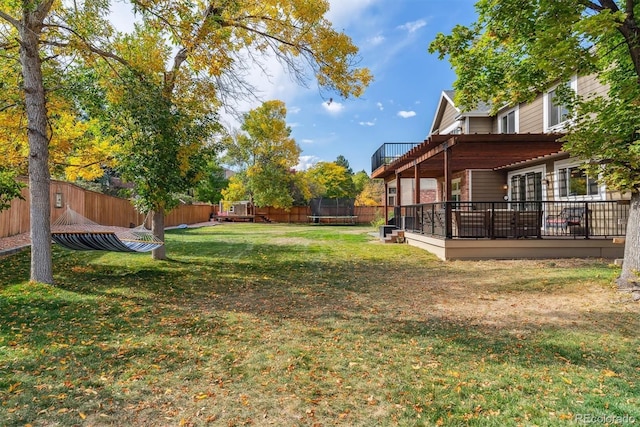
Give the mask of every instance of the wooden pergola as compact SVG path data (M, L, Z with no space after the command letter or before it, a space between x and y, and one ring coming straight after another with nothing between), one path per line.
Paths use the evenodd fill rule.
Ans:
M372 178L382 178L388 181L395 176L397 193L401 195L400 178L415 178L415 203L419 204L420 178L444 178L444 201L451 201L451 178L454 173L470 169L490 169L497 170L562 153L561 134L460 134L458 135L433 135L423 142L392 162L373 171ZM400 203L400 197L398 197L397 207ZM387 203L385 196L385 208Z

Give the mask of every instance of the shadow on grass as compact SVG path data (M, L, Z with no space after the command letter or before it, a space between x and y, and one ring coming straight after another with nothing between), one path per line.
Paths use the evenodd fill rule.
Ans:
M539 316L493 324L481 316L455 312L477 292L517 298L525 294L563 296L563 282L585 281L585 273L576 269L553 269L543 277L515 277L507 263L480 271L471 264L447 264L403 246L383 250L359 236L326 236L327 230L286 229L280 242L216 228L205 231L175 230L167 242L171 260L156 262L147 254L76 253L54 250L56 287L26 283L20 268L28 268L28 254L17 254L10 262L0 261L3 284L0 288L0 370L0 398L4 407L13 409L10 425L24 425L44 418L65 425L78 424L78 413L99 413L108 416L102 424L118 424L120 416L137 422L143 407L161 420L163 406L171 407L173 396L166 391L186 387L181 405L194 404L203 395L186 385L191 379L199 386L220 382L238 395L274 383L269 392L282 398L298 393L308 400L317 399L320 382L330 395L339 395L337 380L347 382L356 367L368 363L372 371L360 373L366 380L345 392L345 397L366 389L365 399L378 391L377 374L387 386L387 399L402 402L412 395L421 402L408 405L403 418L426 413L425 399L430 390L461 395L461 375L478 378L473 392L500 394L500 388L512 388L513 396L535 395L545 385L561 397L571 381L589 390L604 386L623 401L638 394L637 321L634 313L600 306L586 313L574 305L549 310ZM438 398L432 404L444 415L453 411L448 398ZM427 373L433 381L429 388L414 384L418 372ZM516 378L528 375L543 378L530 387ZM506 273L512 276L507 284L486 277ZM308 377L314 385L307 390L295 388ZM347 398L340 404L355 412L357 408ZM354 244L342 249L332 242L340 240ZM424 372L420 365L434 360L434 367ZM277 396L266 404L278 408ZM243 401L233 410L242 411L247 405ZM603 379L599 372L614 372ZM550 386L545 375L557 381ZM313 242L313 235L326 237Z

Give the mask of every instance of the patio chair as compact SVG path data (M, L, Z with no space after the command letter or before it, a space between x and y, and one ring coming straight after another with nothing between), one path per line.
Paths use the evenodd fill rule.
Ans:
M489 212L485 211L460 211L456 210L454 213L457 227L458 237L488 237Z
M515 211L515 237L541 237L542 211Z
M545 228L551 230L560 230L564 233L577 231L577 229L582 229L582 226L585 219L585 207L565 207L556 215L548 215L545 220Z

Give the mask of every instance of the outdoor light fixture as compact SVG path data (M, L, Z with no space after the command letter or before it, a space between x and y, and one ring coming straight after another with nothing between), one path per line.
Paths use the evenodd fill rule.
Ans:
M56 192L55 195L55 207L58 208L62 208L63 206L63 194L60 192Z

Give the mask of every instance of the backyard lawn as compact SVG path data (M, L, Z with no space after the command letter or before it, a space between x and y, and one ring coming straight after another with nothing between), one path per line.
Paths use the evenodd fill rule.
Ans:
M29 252L25 251L0 260L0 426L201 426L334 426L424 426L640 425L640 306L611 284L620 270L601 260L565 260L444 262L423 251L406 245L384 245L371 235L372 227L229 224L167 232L168 262L154 262L148 254L54 251L55 286L28 284Z

